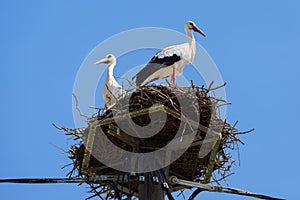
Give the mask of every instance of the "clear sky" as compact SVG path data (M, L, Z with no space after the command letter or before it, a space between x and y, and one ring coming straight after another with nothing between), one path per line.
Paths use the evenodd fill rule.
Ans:
M69 127L74 127L72 115L72 91L77 72L82 62L89 52L101 42L114 34L133 28L151 26L168 28L183 32L183 24L188 20L194 20L207 35L205 39L197 35L196 39L207 51L216 63L224 79L228 84L226 88L228 100L234 104L228 108L227 119L232 123L239 119L238 129L245 130L256 128L255 132L241 137L247 145L241 147L241 165L234 168L235 175L227 179L229 186L290 199L298 199L299 177L297 167L300 163L297 158L300 135L297 125L299 124L299 87L300 61L299 57L300 33L300 3L296 0L281 1L277 0L229 1L131 1L72 1L68 0L32 1L11 0L0 2L0 74L1 94L0 105L1 111L0 178L43 177L62 177L68 172L60 168L70 161L55 145L66 149L69 142L64 134L51 126L52 122ZM44 185L0 184L0 199L24 199L66 199L81 200L88 197L86 186L68 185ZM250 198L223 194L203 193L198 199L248 199ZM147 62L153 52L138 53L138 64ZM129 70L129 65L115 69L117 75Z

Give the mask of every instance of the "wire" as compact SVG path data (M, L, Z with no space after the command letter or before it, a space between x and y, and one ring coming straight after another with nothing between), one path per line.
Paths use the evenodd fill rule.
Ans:
M23 178L25 179L19 178L21 179L0 179L0 183L16 183L33 184L65 184L72 183L70 184L79 183L85 183L86 181L85 179L79 178L75 179L77 178L69 179L71 178Z
M129 192L128 196L128 200L131 200L132 199L131 194L131 188L130 179L130 175L129 172L127 176L129 177L127 177L128 181L128 188Z
M195 197L200 193L207 190L203 189L204 188L197 188L190 196L188 200L194 200Z
M166 177L163 169L159 169L161 170L158 170L158 172L161 178L162 182L163 185L163 182L167 183L167 179ZM164 184L163 186L164 190L165 188L166 194L169 200L175 200L172 195L168 187L164 187Z

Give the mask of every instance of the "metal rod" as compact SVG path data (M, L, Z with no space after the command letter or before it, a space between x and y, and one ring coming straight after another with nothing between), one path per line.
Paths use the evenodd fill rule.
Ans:
M256 198L270 200L285 200L282 198L277 198L265 195L260 194L252 193L238 189L226 187L209 185L203 184L198 182L194 182L181 179L179 179L175 176L171 176L169 179L170 183L174 185L178 184L190 187L201 188L207 191L214 192L218 192L234 194L238 195L254 197Z

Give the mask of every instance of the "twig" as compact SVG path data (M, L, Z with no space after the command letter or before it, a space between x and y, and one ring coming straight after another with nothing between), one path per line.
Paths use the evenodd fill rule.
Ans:
M65 130L66 131L67 130L64 126L60 127L58 126L54 123L52 123L53 126L59 130Z
M78 100L75 94L73 92L73 96L75 100L76 105L75 103L76 107L76 110L79 112L80 116L87 118L89 118L87 115L83 114L79 108L78 104Z
M210 89L209 91L213 91L226 86L227 84L225 81L222 85L218 86L215 87Z
M211 91L212 86L214 82L213 80L209 85L207 89L208 92Z
M63 154L65 154L69 152L60 147L52 143L50 143L50 144L59 150L63 152Z
M238 124L238 120L231 126L234 127Z
M247 131L241 132L239 132L235 133L240 135L241 134L246 134L251 132L255 130L253 127L252 129Z

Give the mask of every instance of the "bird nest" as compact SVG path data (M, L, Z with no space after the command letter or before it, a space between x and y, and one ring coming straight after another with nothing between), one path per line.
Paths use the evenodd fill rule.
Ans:
M90 181L91 190L94 194L92 197L104 194L111 198L134 196L139 196L140 173L133 174L137 170L133 168L131 175L127 172L117 170L124 165L124 158L120 150L135 153L149 153L165 147L173 142L177 146L187 141L188 145L173 162L164 167L165 181L172 175L182 179L204 183L219 182L233 173L231 169L235 162L232 157L232 152L238 151L238 143L244 144L236 135L248 132L239 132L236 128L220 118L218 112L219 107L228 103L209 94L220 87L212 88L212 84L207 88L192 85L191 87L159 86L144 86L119 100L117 104L108 109L99 109L98 113L87 119L88 125L85 129L68 129L64 127L59 128L66 131L66 135L72 135L77 142L69 148L70 158L73 162L73 168L67 176L72 177L101 177L99 183ZM152 124L161 128L156 134L149 137L139 137L141 133L135 126L146 127ZM165 162L167 157L172 159L173 147L165 150L165 156L161 162ZM117 150L103 147L107 146L102 138L103 134L108 140L110 145L118 146ZM168 187L171 192L187 188L177 185ZM109 166L100 160L111 158L114 165ZM164 120L152 116L165 116ZM158 178L164 181L164 176ZM202 151L207 152L201 156ZM116 177L111 179L108 177Z

